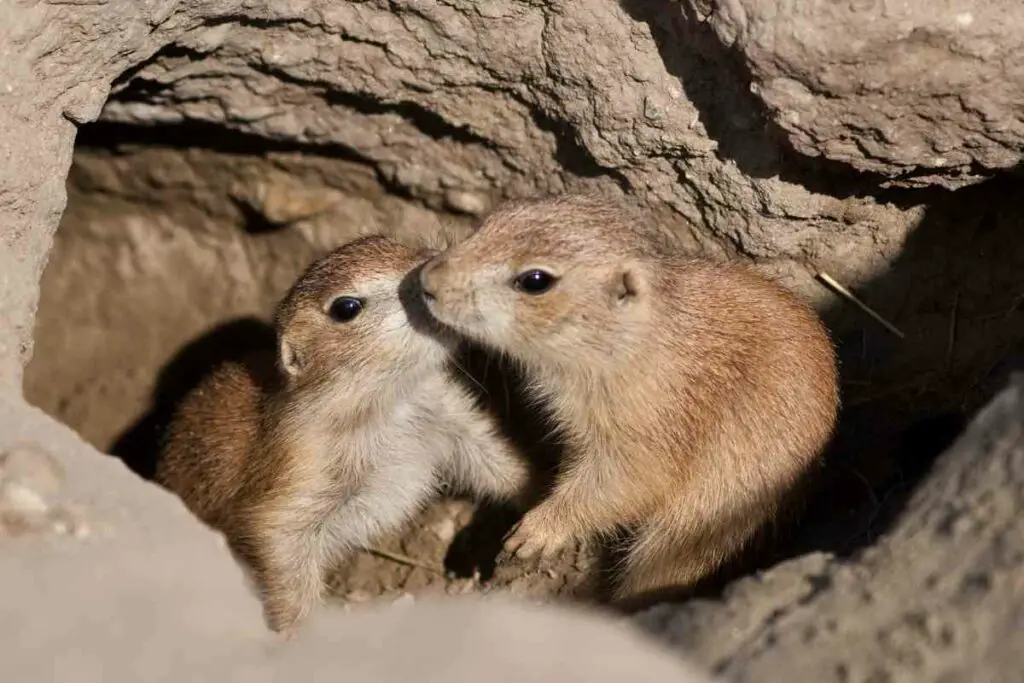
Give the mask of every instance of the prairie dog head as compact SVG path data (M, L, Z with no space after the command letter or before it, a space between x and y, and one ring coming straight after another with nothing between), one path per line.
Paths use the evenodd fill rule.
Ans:
M413 249L381 236L375 235L360 238L344 245L313 263L292 287L277 309L278 363L288 385L294 387L318 382L343 380L355 392L380 388L379 382L392 382L404 374L428 372L445 364L451 341L431 323L417 294L416 269L435 252Z
M636 230L635 220L625 208L594 197L570 196L506 204L487 217L474 234L426 263L420 274L423 295L429 309L439 321L470 338L521 359L571 364L583 353L609 354L627 349L649 315L652 274L646 255L652 248Z

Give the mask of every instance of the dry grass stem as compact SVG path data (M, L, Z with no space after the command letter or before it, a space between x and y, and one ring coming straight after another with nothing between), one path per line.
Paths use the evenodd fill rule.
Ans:
M823 271L819 271L816 277L834 291L855 305L900 339L905 339L905 334L894 325L880 315L857 297L832 277Z
M365 547L361 550L371 555L403 565L422 569L439 575L444 576L446 572L442 567L420 561L400 554L382 550L375 548Z

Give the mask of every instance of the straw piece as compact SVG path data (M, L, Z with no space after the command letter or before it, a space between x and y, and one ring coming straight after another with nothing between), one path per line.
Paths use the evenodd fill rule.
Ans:
M890 332L901 339L905 339L905 334L875 311L859 299L846 288L825 272L821 271L817 273L817 277L825 284L869 315Z
M382 550L375 548L365 547L361 550L371 555L394 562L399 564L423 569L444 576L446 573L443 568L427 563L421 562L412 558L400 554Z

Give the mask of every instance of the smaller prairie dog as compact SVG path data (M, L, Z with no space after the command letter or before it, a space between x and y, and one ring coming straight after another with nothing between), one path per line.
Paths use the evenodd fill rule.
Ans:
M470 397L447 373L446 366L459 340L435 327L409 286L416 284L415 269L434 253L415 250L375 235L348 243L310 266L279 305L276 315L278 342L277 370L270 364L266 378L239 364L223 365L183 401L173 421L158 464L157 480L180 496L197 517L224 531L234 549L250 566L263 598L268 625L277 631L293 628L322 597L325 571L352 551L408 521L445 480L478 494L517 501L529 480L528 469Z
M674 253L651 226L623 206L593 197L571 196L507 203L488 216L472 236L426 263L419 274L428 308L443 324L521 363L533 394L548 407L565 442L565 457L550 494L526 514L505 544L507 553L524 557L556 551L573 540L628 529L633 537L615 581L614 599L626 602L690 587L736 556L781 510L784 501L830 440L838 411L838 382L834 348L814 311L787 290L740 265L715 264Z

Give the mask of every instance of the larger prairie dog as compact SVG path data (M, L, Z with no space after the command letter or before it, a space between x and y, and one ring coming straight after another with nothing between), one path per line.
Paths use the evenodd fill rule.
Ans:
M524 366L532 392L548 406L567 447L552 493L526 514L505 545L508 553L526 557L558 550L572 540L626 529L634 531L612 595L625 603L691 586L737 555L766 523L778 515L783 500L831 439L838 408L837 369L833 346L817 315L794 295L742 265L719 265L674 253L644 220L621 205L587 196L562 197L507 203L488 216L472 236L433 259L421 271L423 294L433 315L454 330L515 359Z
M348 243L310 266L279 305L275 318L278 337L277 369L271 363L262 377L249 366L225 364L183 401L173 421L158 465L157 480L173 491L204 521L224 531L232 546L250 566L263 597L268 625L276 631L293 627L322 597L325 570L355 549L404 524L435 491L443 479L477 493L505 499L519 498L528 478L528 469L445 369L457 340L430 327L430 319L409 286L416 284L414 269L431 255L373 235Z

